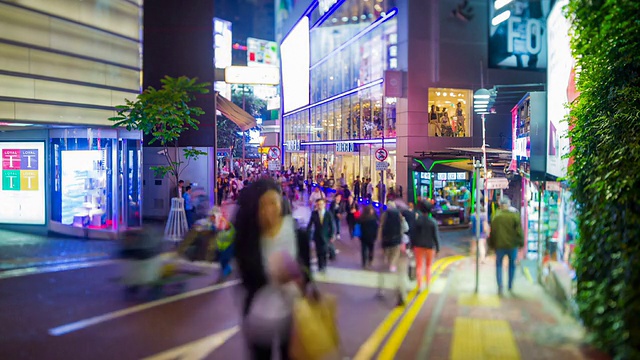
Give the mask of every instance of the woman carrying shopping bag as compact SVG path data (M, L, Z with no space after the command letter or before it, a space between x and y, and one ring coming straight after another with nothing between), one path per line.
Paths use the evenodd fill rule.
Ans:
M235 248L237 264L245 293L242 309L242 331L250 348L251 358L256 360L291 359L289 352L294 315L294 305L301 295L305 279L309 279L301 269L309 267L309 241L302 237L290 212L290 208L285 205L280 185L271 179L261 179L245 188L239 198L235 227L236 231Z

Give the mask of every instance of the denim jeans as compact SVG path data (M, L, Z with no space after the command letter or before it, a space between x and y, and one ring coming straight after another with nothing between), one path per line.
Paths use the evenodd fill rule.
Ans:
M231 262L234 255L234 244L231 244L228 248L223 251L219 251L219 260L222 272L222 277L226 277L232 273Z
M514 248L512 249L496 249L496 270L497 282L499 291L502 291L503 287L502 275L503 271L503 259L506 255L508 258L508 289L511 290L512 288L516 265L515 264L517 256L518 248Z

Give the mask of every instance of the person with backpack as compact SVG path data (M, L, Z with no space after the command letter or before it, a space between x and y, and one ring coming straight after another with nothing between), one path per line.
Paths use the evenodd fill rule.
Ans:
M387 210L382 214L378 233L378 237L381 241L381 243L384 253L385 265L389 265L389 271L394 272L396 271L402 243L402 235L408 231L409 227L406 221L399 210L397 208L395 202L391 201L387 206Z
M398 272L396 287L397 285L398 305L404 305L406 293L406 273L403 268L406 263L406 259L401 257L401 251L404 234L408 231L409 226L394 202L390 201L387 205L387 210L382 214L378 232L378 239L380 239L384 255L384 263L392 274ZM400 266L400 272L397 271Z
M378 227L378 218L372 205L367 205L358 219L353 232L354 239L359 239L361 243L361 249L362 269L369 269L373 263L374 255L374 246L376 239Z
M427 288L430 284L431 278L431 267L436 254L440 252L440 241L437 222L431 215L432 206L431 202L424 200L420 200L417 205L418 211L418 215L415 221L414 226L410 234L410 240L414 253L416 261L416 271L418 291L424 291L423 283Z

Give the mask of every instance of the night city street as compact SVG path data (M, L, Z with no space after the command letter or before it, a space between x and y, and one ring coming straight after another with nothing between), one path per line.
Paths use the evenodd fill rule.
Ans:
M640 0L0 0L0 360L571 360L640 360L640 25Z

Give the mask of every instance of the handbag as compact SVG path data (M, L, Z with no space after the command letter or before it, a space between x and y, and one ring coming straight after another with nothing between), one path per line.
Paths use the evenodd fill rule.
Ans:
M270 346L280 339L288 336L291 326L292 312L294 300L279 286L270 284L262 288L256 293L250 306L248 314L244 317L242 329L249 342L261 346Z
M314 282L311 282L312 290L312 295L296 299L293 309L292 335L290 341L289 355L292 359L301 360L319 360L340 359L340 338L336 319L337 305L336 297L328 294L321 294L318 290Z
M354 228L353 237L356 238L354 237L360 238L362 234L361 224L356 224Z

